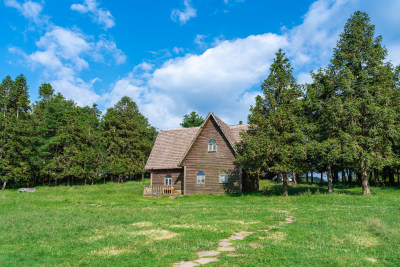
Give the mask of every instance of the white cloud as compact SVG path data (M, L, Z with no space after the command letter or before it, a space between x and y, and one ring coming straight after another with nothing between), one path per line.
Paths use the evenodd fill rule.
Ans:
M311 84L312 82L312 78L309 72L304 72L300 73L297 77L297 82L300 84Z
M211 111L226 119L228 123L235 124L240 120L246 121L249 105L253 103L256 92L249 91L253 86L258 84L266 74L269 66L278 48L287 46L287 42L285 37L272 34L263 34L219 43L216 47L210 48L200 55L189 54L184 57L177 58L169 60L160 67L154 70L149 68L135 67L134 71L114 84L110 93L103 98L108 107L117 101L124 95L130 96L140 106L141 110L149 119L151 123L161 129L177 127L186 113L192 110L196 110L205 115Z
M123 63L127 57L122 51L118 49L114 41L106 38L106 36L100 36L99 41L93 41L93 37L85 35L78 31L55 26L48 31L36 42L37 50L31 54L27 54L20 49L11 47L10 52L21 55L30 66L42 69L44 78L52 84L56 91L61 92L66 98L73 99L80 105L89 105L100 100L100 96L94 92L93 85L99 78L93 78L91 82L86 82L79 77L80 70L89 69L89 60L92 59L99 61L106 61L107 58L112 58L117 65Z
M115 23L114 18L109 10L97 7L100 5L95 1L97 0L84 0L84 4L73 4L71 5L71 9L83 14L87 13L91 13L90 14L94 22L98 23L99 25L103 25L103 26L106 30L115 26Z
M63 77L63 79L57 79L49 82L56 90L64 95L67 99L71 99L75 100L78 105L82 106L91 105L99 101L100 96L95 93L92 87L93 83L92 81L88 83L85 82L81 79L72 76L68 77Z
M88 52L91 47L91 44L87 42L83 34L59 27L55 27L50 31L45 33L36 44L38 48L44 50L43 54L50 56L55 57L69 61L77 71L88 68L89 65L88 62L81 57L82 54ZM43 53L39 50L32 55ZM35 59L32 56L31 59ZM39 63L45 63L43 61Z
M194 9L191 5L191 0L184 0L184 4L185 8L182 10L176 9L172 10L171 15L171 19L176 22L177 21L178 21L182 24L184 24L189 20L192 18L196 17L196 9Z
M207 44L204 40L204 39L208 37L205 35L197 34L195 38L194 42L198 47L202 49L206 49L208 45Z
M183 52L184 52L184 48L180 47L176 47L176 45L172 50L175 54L179 54Z
M15 8L26 18L33 21L36 24L40 24L45 23L49 20L47 16L41 16L41 13L43 9L42 5L36 2L30 1L26 1L22 4L20 3L16 0L5 0L4 2L5 6Z
M246 1L244 0L223 0L224 3L227 4L234 2L238 3Z
M96 43L94 44L94 48L93 55L95 60L99 62L105 62L105 56L110 55L114 58L115 63L118 65L125 63L126 59L126 55L124 54L122 50L118 49L115 42L108 37L108 38L104 35L100 36L100 40Z

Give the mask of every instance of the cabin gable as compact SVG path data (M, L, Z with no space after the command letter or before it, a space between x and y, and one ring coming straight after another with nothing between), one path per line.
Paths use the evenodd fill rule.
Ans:
M190 148L187 152L181 164L185 169L184 194L209 193L218 194L240 192L241 188L241 179L240 170L235 161L235 152L213 116L211 116L205 123ZM224 183L220 181L220 174L224 171L228 173L228 183ZM199 172L203 172L205 175L204 183L198 183L197 178ZM214 140L216 144L216 151L209 151L209 144L210 140Z

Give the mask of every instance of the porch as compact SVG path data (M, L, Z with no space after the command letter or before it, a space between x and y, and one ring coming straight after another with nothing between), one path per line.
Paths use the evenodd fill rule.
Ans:
M168 185L155 185L151 186L145 186L143 192L143 196L145 197L165 196L178 195L182 195L182 190L177 190L172 186Z

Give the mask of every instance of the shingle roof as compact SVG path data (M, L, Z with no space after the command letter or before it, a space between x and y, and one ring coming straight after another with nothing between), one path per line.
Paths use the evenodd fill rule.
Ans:
M218 117L211 112L207 117L203 125L199 127L176 129L166 130L160 131L145 167L146 170L165 169L171 169L182 168L179 165L185 156L187 152L199 134L201 129L210 118L212 116L215 120L223 133L234 150L234 143L240 141L239 131L246 131L249 125L241 125L229 126Z
M234 139L236 143L241 141L240 133L242 131L247 131L249 127L249 125L247 124L237 124L239 125L230 126L230 129Z

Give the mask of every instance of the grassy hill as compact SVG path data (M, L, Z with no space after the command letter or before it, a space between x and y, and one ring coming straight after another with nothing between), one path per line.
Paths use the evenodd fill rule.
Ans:
M342 187L331 195L326 195L323 188L304 184L290 190L291 197L280 197L280 185L264 184L270 188L268 195L259 194L226 196L206 195L186 196L174 199L164 198L142 198L142 190L147 181L90 186L56 187L38 187L35 193L19 193L15 190L0 191L0 262L2 266L29 265L55 265L68 266L72 265L157 266L170 266L175 262L198 259L196 252L216 249L220 240L240 231L251 231L255 233L242 240L234 241L235 253L240 257L227 257L228 252L222 253L218 262L209 266L245 266L278 265L290 266L373 265L397 265L400 261L400 190L391 188L372 188L372 197L363 197L359 187ZM284 221L287 214L295 217L295 222L264 232Z

